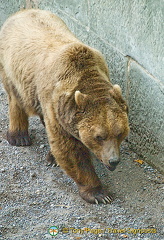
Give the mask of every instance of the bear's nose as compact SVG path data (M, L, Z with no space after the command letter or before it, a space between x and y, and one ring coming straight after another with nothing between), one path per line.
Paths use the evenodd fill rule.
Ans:
M120 161L116 161L114 162L110 162L111 167L116 167Z
M111 171L113 171L117 168L116 167L120 161L117 159L117 161L112 161L112 163L110 158L109 165L105 165L107 168L108 169Z
M120 161L120 158L118 157L114 157L116 158L112 158L109 160L109 164L107 166L105 163L105 165L107 168L108 169L111 171L113 171L117 168L116 167Z
M113 158L109 160L109 164L114 167L116 167L120 161L120 158L118 157L114 157L116 158Z

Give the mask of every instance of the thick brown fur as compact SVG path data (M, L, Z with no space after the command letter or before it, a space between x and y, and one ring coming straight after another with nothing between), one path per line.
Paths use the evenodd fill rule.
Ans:
M0 33L0 72L4 86L8 94L9 106L9 118L10 120L7 138L10 144L18 146L23 146L30 145L31 141L28 134L28 117L32 115L38 115L45 125L51 149L51 153L48 154L49 162L56 161L78 185L80 194L82 198L91 203L105 202L110 202L108 195L102 187L101 183L95 172L94 168L91 161L90 150L111 170L114 170L119 160L119 147L122 141L127 135L129 131L127 113L127 106L121 95L121 88L117 85L112 85L109 80L109 75L108 68L101 54L96 50L84 44L73 35L62 20L48 11L36 10L25 10L17 13L9 18L4 24Z

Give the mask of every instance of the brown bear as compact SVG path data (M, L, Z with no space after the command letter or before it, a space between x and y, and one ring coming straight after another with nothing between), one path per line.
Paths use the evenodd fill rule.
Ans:
M10 17L4 24L0 32L0 72L4 86L8 94L9 106L9 129L7 135L7 140L11 145L20 146L26 146L32 144L28 132L28 117L32 115L38 115L44 123L47 133L51 151L48 155L48 160L57 162L60 166L77 184L80 196L89 203L109 203L111 199L103 188L101 183L95 171L91 161L90 151L94 153L104 164L110 170L114 170L120 160L119 151L119 147L122 141L128 134L129 130L127 112L127 106L121 95L121 90L119 86L110 84L108 68L106 63L100 52L84 44L75 37L60 18L47 11L30 9L21 11Z

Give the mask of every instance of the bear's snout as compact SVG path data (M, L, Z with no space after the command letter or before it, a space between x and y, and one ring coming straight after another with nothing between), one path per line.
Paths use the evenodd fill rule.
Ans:
M109 160L109 165L105 165L107 168L108 169L111 171L114 171L115 170L117 165L119 164L120 160L119 158L114 158Z

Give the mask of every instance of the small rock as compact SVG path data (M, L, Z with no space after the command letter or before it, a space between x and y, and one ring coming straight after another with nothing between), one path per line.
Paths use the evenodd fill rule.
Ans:
M45 147L44 143L43 145L42 143L40 146L41 149Z
M128 238L128 235L124 234L120 236L123 238Z
M33 172L31 175L32 178L36 178L37 176L36 172Z

